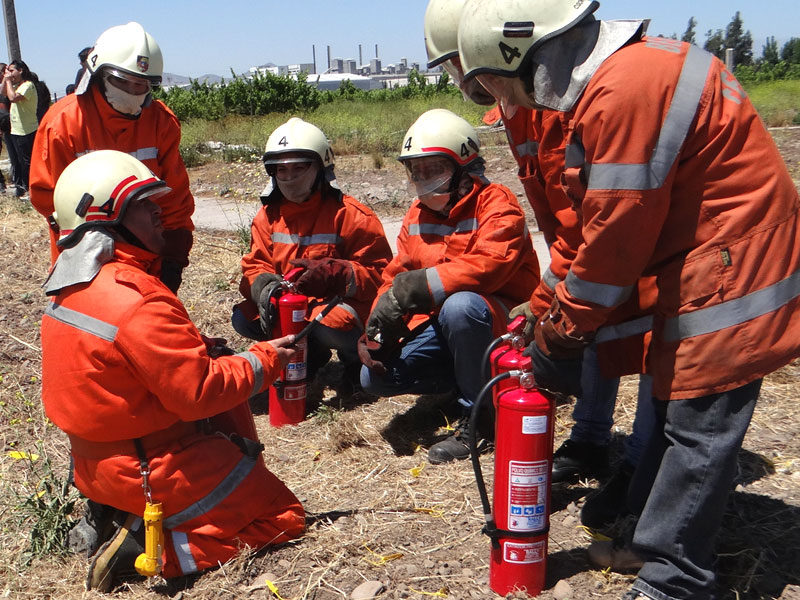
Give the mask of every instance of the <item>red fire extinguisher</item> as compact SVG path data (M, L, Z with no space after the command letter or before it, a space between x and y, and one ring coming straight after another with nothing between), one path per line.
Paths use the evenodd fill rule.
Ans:
M487 351L494 376L481 391L472 408L469 435L472 462L486 521L484 531L492 541L489 581L492 590L502 596L519 589L532 596L538 595L544 587L548 538L555 404L552 398L535 387L530 358L522 355L525 346L521 336L525 317L519 317L508 326L508 334L494 341ZM481 406L490 393L494 393L495 417L495 466L493 496L494 511L490 504L479 461L476 424Z
M302 422L305 418L307 387L306 379L307 373L307 340L303 338L295 342L296 351L293 357L282 371L280 377L269 389L269 416L270 424L275 427ZM278 326L277 337L282 337L291 334L299 334L307 324L308 298L296 292L293 282L303 270L297 267L285 275L277 297L270 300L277 305L277 322Z

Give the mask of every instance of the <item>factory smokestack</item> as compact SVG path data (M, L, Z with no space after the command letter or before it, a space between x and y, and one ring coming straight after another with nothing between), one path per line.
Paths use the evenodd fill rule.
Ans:
M328 44L327 49L327 69L330 70L331 66L331 60L330 47Z

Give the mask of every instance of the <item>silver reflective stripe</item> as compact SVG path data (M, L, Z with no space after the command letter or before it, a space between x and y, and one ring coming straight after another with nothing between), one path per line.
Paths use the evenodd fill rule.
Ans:
M524 142L516 145L515 148L517 153L519 157L533 156L538 155L539 143L535 141L528 140Z
M549 267L548 267L544 274L542 278L543 283L549 287L550 289L555 290L556 285L562 280L553 273Z
M150 159L155 160L158 156L158 147L147 147L128 152L129 155L141 161ZM75 153L75 157L77 158L95 151L97 150L87 150Z
M588 189L619 190L645 190L658 189L664 182L680 152L697 111L713 56L693 45L688 51L674 95L651 158L648 164L587 164Z
M733 327L777 310L800 295L800 271L797 271L785 279L772 285L741 297L689 313L666 319L664 331L664 341L672 342Z
M254 373L254 383L251 395L258 393L262 386L263 386L264 380L263 366L260 360L253 353L246 351L235 355L247 360L250 364Z
M446 295L444 287L439 275L435 267L430 267L425 270L426 272L427 282L433 298L434 306L438 306L442 304L446 298Z
M355 309L350 305L344 302L340 302L337 306L344 310L350 314L354 317L357 324L358 324L359 328L363 329L363 325Z
M239 462L209 494L183 510L163 520L164 528L172 529L209 512L233 492L251 472L256 463L256 459L248 456L242 456Z
M110 342L113 342L118 331L117 327L95 318L62 306L54 302L50 302L46 308L45 315L65 324Z
M172 531L171 533L174 550L178 559L181 571L185 575L197 572L197 567L191 552L187 534L183 532Z
M594 303L608 308L617 306L629 298L635 285L625 286L618 286L607 284L603 284L585 281L580 279L570 270L568 273L565 281L566 287L570 295L578 299Z
M141 161L152 159L153 160L157 159L158 155L158 147L148 147L146 148L142 148L129 153L133 157Z
M653 319L653 315L648 315L643 317L614 325L602 327L598 329L595 339L596 343L608 342L614 340L627 338L644 333L652 329Z
M310 236L301 236L297 234L291 234L276 232L272 234L272 240L277 243L290 244L302 246L308 246L318 244L335 245L341 242L341 237L337 234L333 233L329 234L314 234Z
M468 219L458 223L455 227L442 224L420 223L411 224L408 228L408 232L410 236L423 235L437 235L443 237L456 233L462 233L478 230L478 223L477 219Z

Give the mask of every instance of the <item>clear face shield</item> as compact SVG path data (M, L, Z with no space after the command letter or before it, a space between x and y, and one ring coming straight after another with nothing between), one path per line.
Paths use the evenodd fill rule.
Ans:
M103 68L102 75L104 86L104 94L106 99L113 108L119 112L134 116L138 115L152 90L152 84L149 79L131 74L114 68Z
M455 57L446 61L442 65L444 69L450 76L454 82L460 89L465 99L486 107L495 103L495 98L484 89L482 85L474 78L464 81L464 76L459 57Z
M294 155L284 156L279 156L263 160L268 173L275 179L275 183L283 196L286 200L295 203L301 203L308 199L313 190L319 170L317 163L311 157Z
M526 88L524 82L518 77L505 77L492 74L483 73L472 78L495 98L507 118L513 118L519 108L522 107L535 110L541 108L535 104L531 95Z
M424 205L433 210L440 211L449 203L451 196L450 192L451 182L456 170L452 160L443 156L432 156L415 158L404 161L409 182L408 186L409 194L418 198Z

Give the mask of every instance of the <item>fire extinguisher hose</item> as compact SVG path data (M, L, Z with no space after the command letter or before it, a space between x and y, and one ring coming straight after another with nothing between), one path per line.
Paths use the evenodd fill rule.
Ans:
M482 360L483 370L483 375L484 379L488 378L490 373L491 363L490 357L493 351L502 343L511 337L511 334L504 334L497 338L489 345L484 353Z
M471 409L468 432L468 442L473 468L486 522L484 532L495 540L491 532L497 531L493 517L492 510L485 484L479 459L479 452L477 446L477 424L481 407L487 396L491 398L491 390L499 382L512 376L512 372L505 372L496 376L486 383L480 391Z

